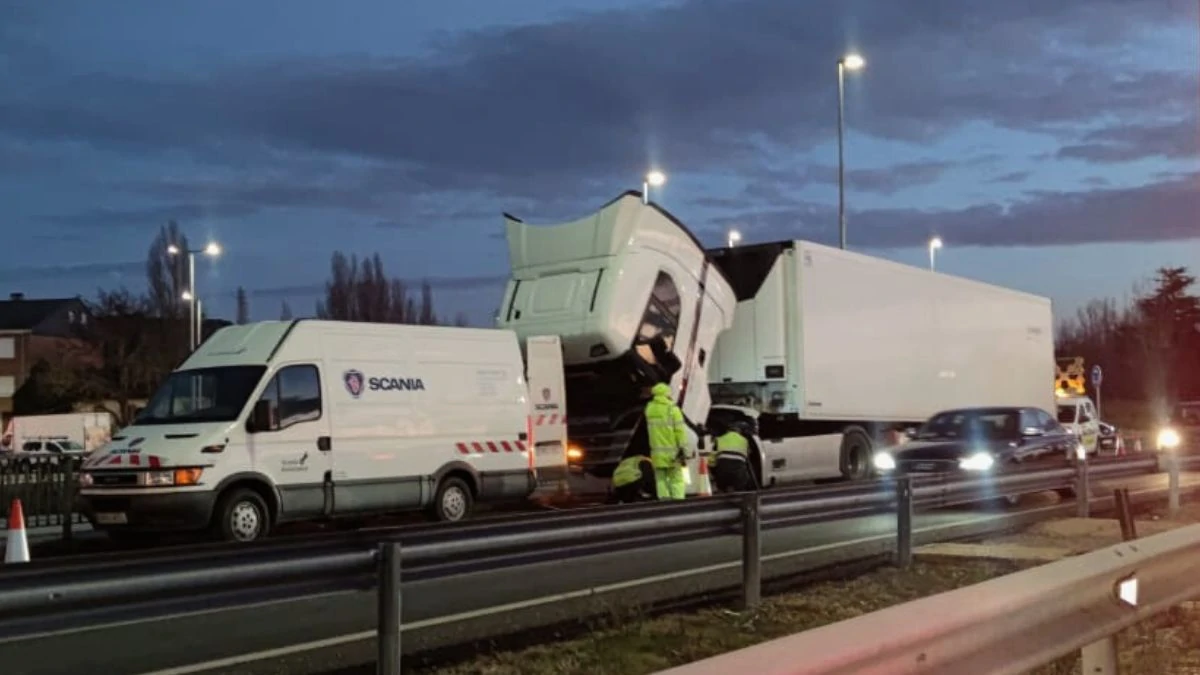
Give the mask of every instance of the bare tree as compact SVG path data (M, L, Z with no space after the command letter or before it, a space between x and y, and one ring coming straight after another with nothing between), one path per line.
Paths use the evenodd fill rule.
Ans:
M417 322L423 325L436 325L438 322L433 308L432 289L429 281L423 281L421 287L421 301L418 320Z
M289 321L293 319L293 313L291 308L289 304L286 300L281 301L280 321Z
M188 240L174 220L162 227L150 246L147 254L148 311L155 316L164 317L180 317L184 315L182 295L188 283L187 256L181 253L173 255L168 252L169 247L174 246L181 252L188 250Z

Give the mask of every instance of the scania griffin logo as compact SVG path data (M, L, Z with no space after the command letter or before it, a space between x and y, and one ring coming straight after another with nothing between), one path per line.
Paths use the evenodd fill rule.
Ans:
M345 372L343 376L344 385L352 397L357 398L361 395L364 389L364 385L365 379L363 373L357 370L352 369Z
M541 393L545 401L549 401L552 393L550 388L543 388Z

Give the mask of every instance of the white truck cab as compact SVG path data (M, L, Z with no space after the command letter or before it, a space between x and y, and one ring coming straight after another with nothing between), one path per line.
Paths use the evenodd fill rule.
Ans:
M1089 397L1077 395L1064 395L1060 393L1056 396L1057 419L1067 430L1078 438L1087 451L1088 455L1094 455L1098 452L1100 432L1100 422L1095 405Z
M136 420L83 465L79 507L95 528L119 537L168 530L209 530L226 541L252 541L266 536L274 525L285 522L425 508L437 520L454 521L466 518L476 500L524 499L537 487L531 393L518 340L511 331L460 328L299 320L232 326L217 332L168 377ZM562 406L561 348L529 350L559 363L538 363L537 401ZM542 461L563 466L565 453L544 452ZM550 433L549 446L562 443Z

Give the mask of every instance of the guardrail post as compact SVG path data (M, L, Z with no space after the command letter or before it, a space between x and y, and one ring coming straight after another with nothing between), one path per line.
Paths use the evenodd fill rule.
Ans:
M761 598L761 550L760 527L760 493L754 491L745 495L742 505L742 532L743 554L742 558L743 580L742 610L752 610L759 605Z
M1174 516L1180 512L1180 460L1178 454L1173 451L1168 451L1167 463L1168 475L1168 485L1169 515Z
M904 570L911 566L913 557L912 540L913 502L912 480L910 476L902 476L896 481L897 501L897 530L896 553L896 565Z
M64 465L62 495L62 539L68 542L72 540L73 513L74 507L75 486L74 457L67 456L63 458Z
M377 642L378 655L377 660L377 674L382 675L401 675L401 546L399 542L386 542L380 544L378 557L379 561Z
M1088 462L1086 458L1076 460L1076 469L1077 477L1075 490L1076 494L1077 508L1077 516L1080 518L1090 518L1090 487Z
M1115 638L1111 635L1103 639L1085 646L1081 650L1081 672L1087 675L1119 675L1119 661L1117 655L1117 647Z
M1131 541L1137 538L1136 529L1136 523L1132 515L1131 504L1128 487L1115 490L1114 495L1117 514L1122 533L1122 537L1124 541Z

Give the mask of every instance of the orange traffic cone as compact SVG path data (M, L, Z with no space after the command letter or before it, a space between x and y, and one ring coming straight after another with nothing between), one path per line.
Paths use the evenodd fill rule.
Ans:
M699 462L699 482L700 480L698 495L702 497L711 497L713 494L708 469L708 464L706 456L701 455Z
M18 563L27 562L31 560L23 515L23 509L19 498L13 500L8 516L8 534L6 544L5 563Z

